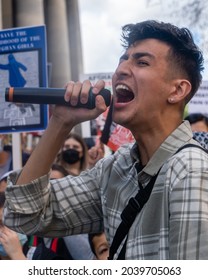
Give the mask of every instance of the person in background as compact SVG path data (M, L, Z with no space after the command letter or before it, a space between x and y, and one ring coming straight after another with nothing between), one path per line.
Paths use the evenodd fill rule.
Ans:
M208 118L205 114L199 113L192 113L185 117L185 120L188 120L191 126L191 128L193 132L193 138L198 141L201 145L201 146L207 150L208 150Z
M4 192L6 188L7 184L7 179L10 173L12 173L12 170L11 170L7 172L1 176L0 181L0 192Z
M0 135L0 177L1 177L7 172L10 170L11 170L12 159L12 155L10 147L7 142L7 135L1 134Z
M104 158L105 154L105 150L104 145L100 140L98 143L91 147L88 151L88 168L90 168L94 167L97 162L101 159Z
M85 170L87 168L88 160L88 151L87 146L85 142L81 136L75 133L70 133L66 138L60 152L59 153L56 162L61 165L67 170L69 174L76 175L74 176L79 175L81 171Z
M93 233L89 234L89 241L91 249L95 256L97 260L107 260L109 255L109 245L107 241L106 236L104 232L99 232L101 233Z
M205 115L201 113L192 113L185 117L185 120L188 120L190 122L191 128L193 132L208 132L208 116Z
M8 135L0 135L0 177L2 176L9 171L13 170L13 156L12 152L13 148L11 143L11 139L9 142L8 139ZM22 150L22 155L21 153L22 161L22 166L24 166L28 159L30 155L30 153L29 151L25 151L21 146ZM21 135L21 142L23 138L23 132Z
M120 148L113 154L98 161L94 167L75 176L70 176L57 180L49 180L50 167L68 134L77 124L96 118L107 109L104 99L99 93L105 86L105 81L99 80L93 86L92 91L95 96L95 108L91 109L73 107L79 101L83 104L87 102L92 85L90 81L78 82L68 81L64 99L72 106L55 106L47 128L23 169L9 175L8 185L6 189L7 195L4 211L4 222L9 227L30 233L65 236L81 233L105 232L108 243L112 245L122 219L121 213L128 203L133 201L136 194L143 199L145 190L150 190L150 197L142 209L135 217L125 239L114 252L110 246L109 259L146 260L185 260L208 259L208 154L200 148L194 147L178 150L188 143L198 145L200 144L193 139L193 135L189 122L183 120L185 106L197 92L202 80L203 56L193 39L191 32L186 28L181 28L169 23L149 20L125 25L122 30L122 37L124 49L112 78L113 98L113 122L130 129L136 143L130 143ZM140 210L140 205L133 203L133 209ZM130 215L123 221L128 224ZM151 181L152 189L148 187Z
M16 232L3 225L2 220L3 211L3 207L5 200L5 193L1 191L0 194L0 260L25 260L27 259L23 252L23 246L27 240L27 237L24 235Z
M78 134L74 133L70 133L67 137L57 157L56 163L64 167L65 170L67 170L68 174L75 176L79 175L83 171L88 167L88 162L89 158L88 149L87 145L83 138ZM65 244L70 251L74 259L93 259L93 254L90 247L87 234L74 234L76 235L68 236L64 237ZM92 165L96 162L98 154L95 159L94 157L90 162Z

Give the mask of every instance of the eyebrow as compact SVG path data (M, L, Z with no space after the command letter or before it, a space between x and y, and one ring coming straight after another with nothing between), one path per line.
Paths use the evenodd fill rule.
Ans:
M132 56L133 58L138 59L138 58L146 56L152 59L155 58L154 55L153 55L148 52L136 52L138 53L134 53Z
M154 55L153 55L148 52L139 52L132 54L132 57L135 59L141 58L142 57L146 57L144 56L151 58L151 59L155 58ZM120 60L127 60L129 57L130 56L126 53L124 54L120 57Z

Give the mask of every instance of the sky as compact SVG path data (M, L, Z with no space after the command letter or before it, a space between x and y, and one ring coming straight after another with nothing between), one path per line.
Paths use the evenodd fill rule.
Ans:
M80 18L81 34L82 40L84 74L113 72L117 66L118 60L123 50L121 44L121 27L128 23L134 23L149 19L155 19L172 22L173 23L180 26L183 20L178 21L173 15L170 19L168 11L171 0L108 0L103 1L99 0L79 0ZM182 0L178 3L179 7L186 0Z
M146 0L107 0L103 1L97 0L79 0L81 30L83 50L84 71L85 73L108 72L113 72L117 64L119 57L122 52L121 40L121 27L128 23L133 23L148 18L149 10L146 6ZM158 0L154 0L155 3L151 9L151 13L155 12L156 15L158 9L157 4Z

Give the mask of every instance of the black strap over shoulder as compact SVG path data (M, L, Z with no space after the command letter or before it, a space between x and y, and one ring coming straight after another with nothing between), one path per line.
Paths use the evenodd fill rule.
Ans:
M126 239L122 248L118 256L119 261L120 260L125 259L126 246L127 240L127 234L137 215L141 210L144 205L147 201L150 195L155 182L160 170L159 170L157 174L153 177L145 188L142 187L140 183L139 184L140 189L139 190L136 196L131 198L121 214L121 220L122 220L115 234L111 247L110 246L109 260L112 260L120 245L125 238L126 236ZM186 144L178 149L175 154L182 150L182 149L190 147L196 147L208 153L208 151L201 146L195 144L189 143L190 144Z
M207 154L208 152L208 150L207 150L204 148L202 146L190 143L186 144L185 145L180 147L177 151L176 153L177 153L185 148L194 147L198 148L206 152Z
M159 170L157 174L153 177L152 178L146 187L144 188L139 184L140 188L136 196L131 198L121 214L121 220L122 220L115 234L111 247L110 246L109 260L112 260L120 245L124 239L127 235L129 230L135 219L137 215L141 210L144 205L147 201L150 195L155 182L160 170ZM124 245L119 254L118 259L125 259L126 244L126 240L124 244Z

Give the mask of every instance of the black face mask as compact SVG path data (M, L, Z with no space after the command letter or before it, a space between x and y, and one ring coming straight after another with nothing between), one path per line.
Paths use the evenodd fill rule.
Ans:
M62 156L63 160L69 164L73 164L79 161L80 160L79 153L77 150L73 149L68 149L64 151L62 151Z

